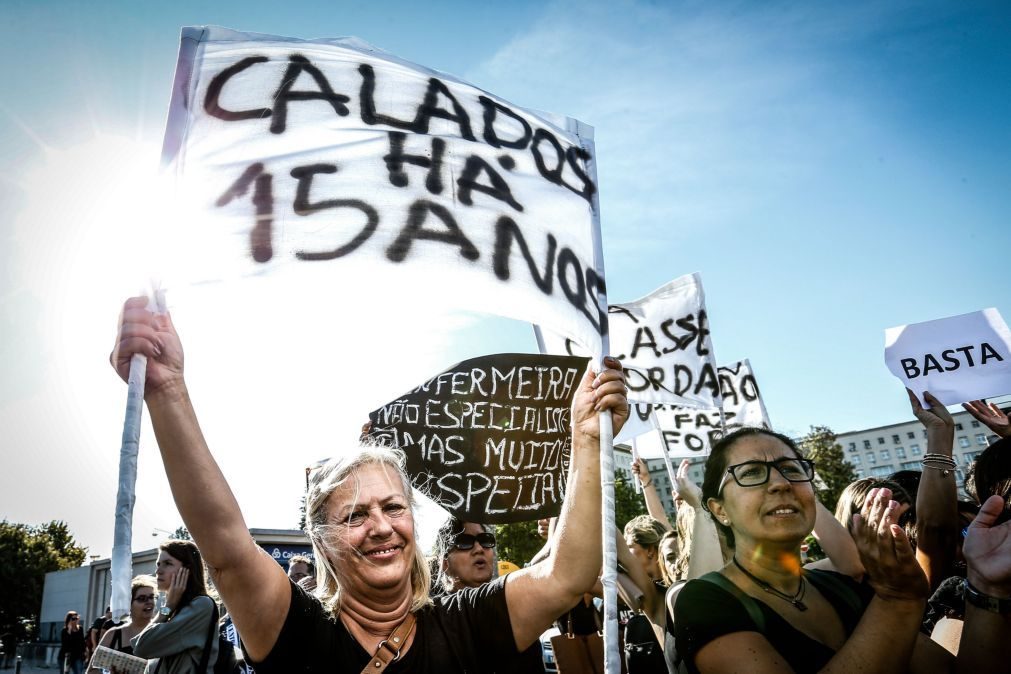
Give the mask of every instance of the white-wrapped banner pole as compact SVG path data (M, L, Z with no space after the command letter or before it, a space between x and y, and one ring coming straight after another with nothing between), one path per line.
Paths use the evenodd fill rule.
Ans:
M639 458L637 450L637 439L633 437L631 440L631 451L633 462L637 461ZM640 482L636 477L633 470L632 480L634 488L636 494L640 494L642 490Z
M617 577L617 553L614 533L615 524L614 469L613 444L613 421L612 414L610 410L599 415L600 439L600 465L602 489L602 538L604 559L602 581L604 596L604 622L605 674L620 674L621 668L618 633L616 576Z
M132 527L139 443L143 406L147 358L141 354L133 354L131 361L128 382L128 394L121 446L118 488L115 515L114 536L110 572L112 587L111 605L113 620L120 621L129 616L131 598L132 560Z

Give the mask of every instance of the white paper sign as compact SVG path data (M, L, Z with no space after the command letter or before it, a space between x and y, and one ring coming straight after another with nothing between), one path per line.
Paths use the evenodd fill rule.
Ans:
M309 278L309 270L326 269L327 290L374 294L378 304L393 294L410 292L457 307L481 310L548 325L575 337L591 351L599 352L606 301L600 252L592 128L574 119L525 110L458 79L399 59L354 38L304 40L237 32L218 27L184 27L162 158L177 178L178 199L194 208L165 237L183 242L186 283L284 272Z
M891 328L885 330L885 361L890 371L926 405L922 392L928 391L944 405L948 405L1011 393L1011 334L1004 320L994 307L957 316Z
M662 458L664 447L671 458L704 456L709 454L712 444L722 431L724 418L728 429L743 426L772 428L749 361L746 359L732 365L718 367L718 373L724 405L723 409L699 409L670 405L633 404L630 418L617 441L625 441L637 436L637 452L645 458ZM627 434L625 428L633 428Z
M715 408L720 407L720 391L705 305L705 298L700 275L695 273L675 279L648 295L634 302L610 305L608 309L611 354L623 363L630 401L648 403L673 403L690 407ZM590 355L573 340L541 326L534 326L543 353L577 355Z

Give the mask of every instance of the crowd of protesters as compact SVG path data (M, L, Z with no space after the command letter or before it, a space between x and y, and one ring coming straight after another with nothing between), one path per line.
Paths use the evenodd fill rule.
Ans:
M618 361L607 358L601 371L587 370L572 406L572 450L565 499L558 518L538 523L545 546L527 566L502 577L496 573L494 528L450 518L440 530L434 554L427 559L416 538L414 496L401 450L366 441L352 443L310 474L305 527L314 556L291 559L286 572L254 543L231 491L205 442L185 385L182 345L167 315L149 313L144 298L133 298L125 306L112 364L125 380L134 353L148 356L145 397L176 504L195 542L169 541L161 546L155 579L140 576L132 583L130 620L120 625L105 621L96 635L83 632L77 613L67 613L60 660L78 674L97 644L147 660L147 671L168 674L216 672L543 672L539 637L554 623L562 633L553 640L561 673L602 671L600 588L602 565L598 414L611 412L616 433L629 415L623 375ZM927 431L928 449L920 471L857 480L842 494L834 515L816 499L816 467L790 437L762 428L729 429L712 447L701 486L688 479L689 461L681 463L675 480L677 513L670 519L642 461L632 463L648 511L616 532L622 624L623 672L837 671L1011 672L1004 648L1011 639L1011 429L1001 409L975 400L965 408L1001 438L979 455L965 485L970 498L958 499L952 455L954 423L944 407L927 394L925 408L910 394L912 410ZM812 533L826 558L805 563L800 549ZM166 598L156 612L156 590ZM207 571L217 593L210 597Z

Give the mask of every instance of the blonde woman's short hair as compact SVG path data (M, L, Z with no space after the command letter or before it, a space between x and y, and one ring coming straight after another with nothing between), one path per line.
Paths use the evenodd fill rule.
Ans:
M359 470L367 466L378 465L391 469L401 481L412 517L417 506L409 479L405 471L406 458L403 452L365 439L351 451L330 459L311 473L306 502L307 515L305 529L313 548L315 561L317 586L315 594L330 615L336 618L340 611L343 588L337 568L334 563L341 553L335 545L336 527L341 526L330 521L330 515L327 510L327 501L334 491L354 480ZM415 611L432 602L430 595L431 573L419 545L415 542L411 571L412 602L410 610Z

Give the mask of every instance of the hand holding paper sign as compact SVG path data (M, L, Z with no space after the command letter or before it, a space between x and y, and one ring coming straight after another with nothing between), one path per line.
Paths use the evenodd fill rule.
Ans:
M929 433L942 433L953 434L954 428L954 420L945 407L928 390L922 393L928 404L926 408L922 406L914 393L907 387L907 392L913 413Z
M1011 392L1011 332L997 310L990 308L968 314L891 328L885 331L885 360L889 370L924 402L922 393L929 388L940 404L950 405Z
M1011 422L1006 414L995 403L988 403L982 400L974 400L961 405L967 411L977 420L984 424L999 437L1011 437Z

